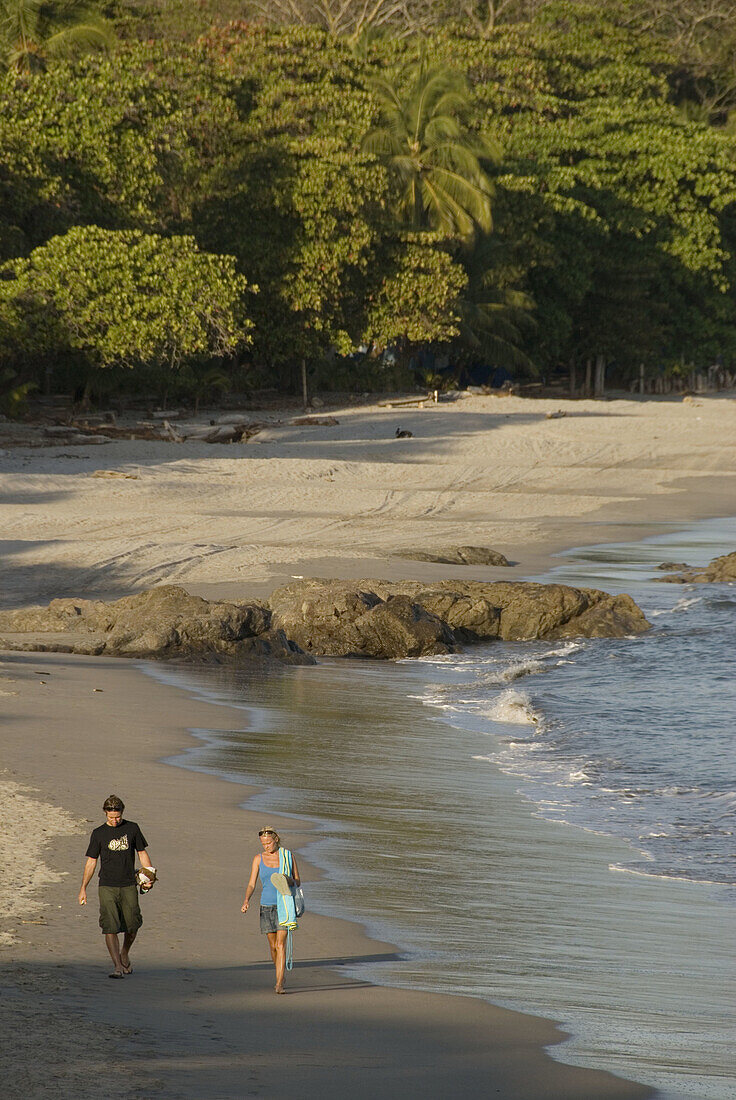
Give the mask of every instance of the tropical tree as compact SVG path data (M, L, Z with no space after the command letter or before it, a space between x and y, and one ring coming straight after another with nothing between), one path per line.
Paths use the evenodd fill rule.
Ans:
M34 250L28 258L10 261L0 267L0 343L5 354L17 361L45 354L52 357L69 353L86 366L87 385L101 369L145 367L155 374L172 376L187 362L231 355L250 340L252 323L245 313L246 279L236 272L233 257L201 253L192 237L162 237L137 231L114 231L93 227L77 227Z
M483 165L498 158L498 151L493 142L470 131L466 122L470 100L469 90L463 74L444 66L429 66L424 55L411 71L406 92L396 83L388 79L376 79L371 86L379 105L381 122L364 137L363 149L383 160L398 186L396 212L401 222L414 230L430 229L465 240L471 239L479 228L487 233L492 227L491 182Z
M108 49L114 38L112 28L89 0L0 0L0 41L6 65L19 71L30 71L44 67L47 58L71 57L95 50Z

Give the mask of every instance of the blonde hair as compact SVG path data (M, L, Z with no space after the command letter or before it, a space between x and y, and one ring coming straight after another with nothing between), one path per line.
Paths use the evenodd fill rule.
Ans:
M260 837L267 834L269 835L273 835L278 845L280 846L280 837L276 829L270 826L265 826L259 829L258 836Z

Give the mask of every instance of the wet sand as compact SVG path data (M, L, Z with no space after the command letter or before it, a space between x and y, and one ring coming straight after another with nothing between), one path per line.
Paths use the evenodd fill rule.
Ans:
M3 980L0 1019L4 1040L0 1065L8 1097L98 1097L114 1073L115 1093L124 1097L236 1098L249 1096L288 1097L462 1096L466 1091L513 1100L585 1100L645 1097L648 1090L605 1074L557 1064L541 1048L562 1037L550 1022L500 1009L475 1000L376 987L341 974L341 965L361 959L393 956L394 947L368 939L356 924L307 914L297 934L297 964L287 983L289 995L276 998L254 907L245 918L239 911L261 817L239 808L247 788L161 762L195 742L186 728L243 725L243 712L191 700L187 692L151 681L130 664L93 658L5 655L0 668L4 688L18 693L5 698L4 783L33 782L38 808L36 833L14 841L14 866L20 878L37 856L38 831L44 830L43 860L62 879L35 888L36 907L14 916L2 910L2 925L17 941L0 952ZM141 823L162 879L143 901L144 927L132 954L134 973L124 981L111 983L92 890L88 907L78 907L77 895L88 831L102 820L98 802L113 790L127 798L126 816ZM275 823L297 853L313 834L276 817ZM301 867L307 890L313 868Z

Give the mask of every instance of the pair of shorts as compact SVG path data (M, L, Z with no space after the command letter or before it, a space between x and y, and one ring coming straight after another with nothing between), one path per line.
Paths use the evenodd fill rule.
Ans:
M114 887L99 885L99 898L100 912L99 923L103 934L129 933L137 931L141 927L143 920L138 901L138 892L136 886Z
M280 931L286 932L286 928L280 925L278 919L278 907L275 905L271 906L260 906L260 931L263 933L274 933Z

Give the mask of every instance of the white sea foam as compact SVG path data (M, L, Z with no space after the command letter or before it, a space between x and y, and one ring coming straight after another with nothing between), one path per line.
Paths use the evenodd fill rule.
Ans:
M677 603L670 608L648 610L647 614L649 618L655 618L663 615L667 615L687 610L690 607L700 602L705 597L701 596L696 596L692 597L684 597L677 601Z
M723 886L724 882L702 878L697 879L680 875L672 874L668 875L661 872L646 871L621 864L612 863L608 865L610 871L641 877L652 879L657 879L692 884L714 886ZM732 885L736 885L735 881Z
M508 689L499 696L490 708L483 712L479 711L492 721L501 723L536 726L539 730L543 725L543 717L533 706L530 697L524 692Z

